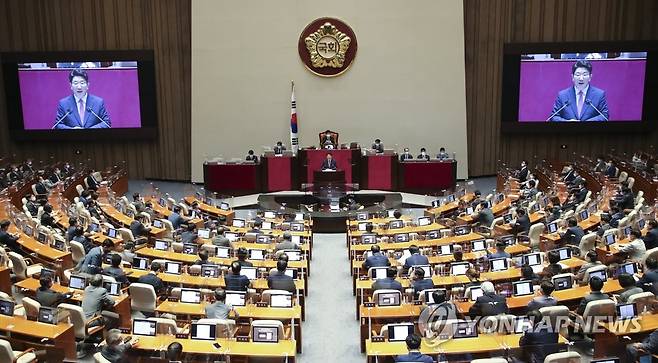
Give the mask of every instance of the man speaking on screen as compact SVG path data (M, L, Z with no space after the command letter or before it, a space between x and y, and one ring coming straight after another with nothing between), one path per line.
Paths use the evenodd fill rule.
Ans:
M106 111L103 99L88 93L89 85L89 79L86 71L78 68L71 71L69 75L69 79L72 95L60 100L58 105L57 112L53 129L86 129L111 128L111 121L108 112Z
M609 116L605 92L601 89L591 86L590 82L592 78L592 64L586 60L578 60L572 67L572 78L573 86L559 92L554 104L552 112L548 119L551 121L609 121Z

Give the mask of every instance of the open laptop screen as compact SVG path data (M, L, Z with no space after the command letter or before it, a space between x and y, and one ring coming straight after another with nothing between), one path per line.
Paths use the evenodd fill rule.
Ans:
M132 331L133 335L150 336L156 336L156 321L149 320L145 319L133 319L133 324Z
M206 324L192 323L190 327L190 338L193 340L216 340L216 330L217 324Z

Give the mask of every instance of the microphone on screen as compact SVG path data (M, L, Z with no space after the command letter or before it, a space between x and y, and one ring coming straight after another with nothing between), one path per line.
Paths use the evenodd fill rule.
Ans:
M51 129L55 129L71 112L71 109L67 107L66 112L63 116L58 119Z
M553 117L559 113L565 108L569 105L569 100L565 100L563 106L561 107L556 111L551 114L545 121L550 121Z
M604 121L609 121L608 117L607 117L595 106L594 105L591 100L587 99L586 99L585 103L589 105L597 111L599 115L600 115L606 120Z
M104 124L108 127L106 128L111 128L111 126L103 119L92 110L91 107L87 107L87 111L91 113L97 118Z

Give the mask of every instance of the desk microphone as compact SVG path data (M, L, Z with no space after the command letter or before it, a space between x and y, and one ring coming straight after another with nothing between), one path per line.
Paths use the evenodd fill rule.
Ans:
M104 124L108 127L106 128L111 128L111 126L103 119L94 112L91 108L92 107L88 107L87 110L89 112L90 112Z
M594 105L591 101L592 100L586 99L586 104L587 104L594 108L598 113L600 115L606 120L604 121L609 121L608 117L607 117L596 107Z
M71 109L67 109L65 114L60 118L57 121L51 129L55 129L71 112Z
M566 100L562 107L561 107L556 111L549 116L545 121L550 121L553 117L559 113L565 108L569 105L569 100Z

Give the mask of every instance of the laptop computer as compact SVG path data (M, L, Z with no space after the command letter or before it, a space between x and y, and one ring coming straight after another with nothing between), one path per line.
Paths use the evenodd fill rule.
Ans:
M620 274L624 273L632 275L638 273L638 269L636 264L633 262L629 262L623 264L619 266L618 270L618 274Z
M230 304L232 306L245 306L246 304L246 292L226 291L226 301L225 299L226 304Z
M304 231L304 224L302 223L291 223L290 226L291 231L302 232Z
M181 273L182 264L178 262L169 262L169 261L165 263L165 273L175 274L180 275Z
M265 219L266 218L271 219L275 219L276 217L276 212L272 211L265 211L263 215Z
M409 234L407 233L400 233L395 235L395 241L398 242L408 242L410 238Z
M152 221L152 225L157 228L164 228L163 222L161 220L157 219L156 219Z
M117 238L117 234L118 234L116 229L112 228L108 228L107 232L107 236L110 238Z
M473 321L467 322L460 322L454 323L453 332L453 339L470 338L477 338L478 334L477 329L477 322Z
M475 240L471 241L471 251L474 252L482 251L486 250L486 241L481 239L479 240Z
M459 236L468 234L471 230L469 226L458 226L460 227L455 227L453 230L454 235Z
M361 238L361 243L364 244L375 244L376 242L376 235L374 234L368 234L366 235L362 235Z
M357 226L358 231L366 231L369 224L369 222L359 222Z
M58 316L58 309L55 307L43 307L43 306L39 308L38 317L37 321L43 323L51 324L55 325L59 323Z
M356 214L356 219L359 221L365 221L369 219L369 214L366 212L361 212Z
M182 288L181 291L180 302L182 303L186 303L199 304L201 300L201 291L196 289L186 289Z
M104 287L107 291L109 295L116 296L120 296L121 294L121 283L117 282L104 282L103 285Z
M451 255L452 253L452 245L442 245L440 246L439 247L439 255L443 255L441 256L447 255Z
M560 261L566 260L571 258L572 254L571 248L567 247L562 247L564 248L555 249L555 251L557 251L560 257Z
M199 238L208 239L210 238L211 231L208 229L199 229L197 232L197 234Z
M285 275L292 277L294 279L298 279L299 271L298 269L294 268L286 268L285 272Z
M300 261L302 258L302 254L300 250L285 250L284 253L288 256L288 260L291 261Z
M196 244L191 244L193 243L187 244L187 243L183 245L183 254L187 254L196 255L198 251L198 245Z
M399 306L401 303L401 294L398 292L385 292L387 293L382 293L378 294L377 303L378 306Z
M204 277L208 277L215 278L219 277L220 273L220 271L219 266L215 265L203 264L201 267L201 276Z
M419 217L418 220L418 226L426 226L431 224L431 218L429 217Z
M603 270L599 271L589 272L589 279L591 279L594 277L599 277L603 282L607 281L607 274L606 270Z
M297 221L304 221L304 213L300 212L296 212L298 213L295 213L295 217L294 220Z
M229 203L223 202L221 202L219 206L220 209L226 211L230 210L230 206Z
M0 301L0 314L2 315L9 316L13 316L14 314L14 310L15 304L13 301L1 300Z
M490 267L490 271L494 272L496 271L500 271L507 270L508 268L507 262L507 258L497 258L489 260Z
M216 340L216 332L217 324L208 324L192 323L190 326L190 340Z
M506 213L508 214L503 215L503 221L505 224L509 224L513 219L513 215L510 213Z
M611 357L609 358L604 358L595 360L591 360L590 363L619 363L621 362L620 358L615 357ZM646 356L649 358L646 362L646 363L650 363L652 360L651 354ZM638 361L641 363L645 363L642 360L642 356Z
M635 318L637 315L637 307L636 303L628 303L626 304L620 304L616 305L616 314L618 319L623 319L621 320Z
M263 221L261 226L261 230L272 230L272 226L273 226L272 222L267 221Z
M568 275L567 276L557 277L553 278L553 283L555 287L555 291L563 290L572 288L573 284L573 280L572 276Z
M78 275L71 275L70 279L69 280L69 288L77 289L80 290L84 290L87 284L86 279L84 276Z
M245 275L246 276L251 280L256 280L257 278L257 269L253 267L244 267L244 265L241 269L241 275Z
M427 289L423 291L426 303L429 304L435 303L434 299L433 294L435 291L444 290L442 291L446 292L446 289Z
M534 294L534 291L532 281L520 281L516 282L513 282L513 295L516 296L525 296Z
M553 234L551 233L556 233L558 230L558 223L556 222L552 222L546 225L547 232Z
M472 287L470 291L471 293L470 300L472 301L476 301L478 297L483 296L484 293L483 292L482 288L479 286L475 287Z
M277 308L291 308L293 304L292 299L292 295L288 294L271 294L270 297L270 307Z
M452 263L450 268L451 274L452 275L454 276L465 275L470 265L467 261L462 263Z
M615 233L609 233L605 235L604 235L603 239L606 246L609 246L615 243L616 243L616 237Z
M279 334L278 336L279 331L277 326L252 326L252 342L269 343L278 343L279 339Z
M154 249L156 250L165 251L169 250L170 245L169 242L170 241L162 240L155 240Z
M419 268L423 269L424 273L424 278L431 278L432 274L432 269L430 265L412 265L410 269L409 276L415 269Z
M133 259L132 268L140 270L147 270L149 267L149 260L146 258L134 257Z
M408 336L414 333L414 324L404 323L399 324L389 324L388 329L388 338L387 336L389 342L400 341L405 341Z
M389 229L399 229L404 227L404 222L401 220L394 220L389 222Z
M250 249L249 252L249 259L252 260L264 260L265 256L265 250L259 249Z
M370 269L372 275L371 277L375 279L382 279L387 277L387 267L374 267Z
M156 336L156 321L145 319L133 319L132 332L133 335L146 336Z
M233 219L232 224L233 227L241 228L245 227L246 223L244 219Z
M230 249L229 247L225 247L217 246L215 252L215 256L221 258L228 258L230 255Z

